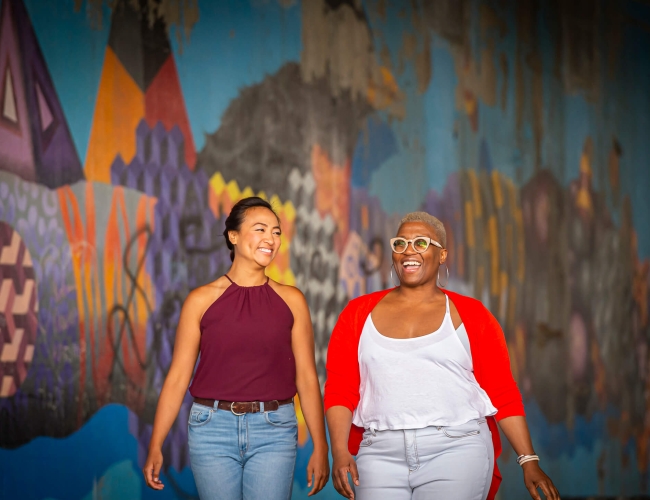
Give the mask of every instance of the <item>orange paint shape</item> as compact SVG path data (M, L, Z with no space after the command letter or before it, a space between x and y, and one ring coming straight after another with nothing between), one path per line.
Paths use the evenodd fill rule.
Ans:
M338 229L335 238L335 249L340 256L348 236L350 193L350 183L351 167L349 158L344 165L337 165L330 158L326 151L317 144L312 147L311 161L312 171L316 186L316 207L323 218L328 214L332 216Z
M85 174L87 179L106 183L110 183L110 168L118 153L125 163L129 163L135 155L136 149L136 136L135 131L138 124L145 114L145 102L143 93L119 61L109 46L106 52L97 98L85 166Z
M82 288L82 257L80 254L80 248L83 248L84 234L78 204L70 187L65 186L57 190L62 221L69 241L72 252L71 258L76 287L77 303L79 318L79 387L84 389L86 374L86 357L87 353L85 323L86 323L85 312L81 290ZM83 417L82 410L83 405L79 405L77 415L77 425L81 426Z

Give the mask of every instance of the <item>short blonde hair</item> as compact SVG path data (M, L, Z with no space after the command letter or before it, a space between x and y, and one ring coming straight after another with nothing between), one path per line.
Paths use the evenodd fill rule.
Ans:
M418 211L409 213L400 220L400 227L404 224L410 222L421 222L431 226L440 241L438 242L446 249L446 231L442 222L435 217L425 212Z

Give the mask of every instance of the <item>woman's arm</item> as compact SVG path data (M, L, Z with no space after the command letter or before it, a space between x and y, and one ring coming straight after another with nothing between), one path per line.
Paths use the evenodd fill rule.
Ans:
M523 402L521 395L512 374L507 343L499 322L488 309L481 305L482 315L477 328L482 325L483 333L476 341L478 349L475 351L472 343L472 353L476 379L489 396L493 405L499 410L495 418L517 455L534 455L533 448L525 417ZM532 498L536 500L541 500L537 488L541 488L548 499L559 500L559 493L548 476L541 470L537 461L529 461L522 465L525 484ZM471 315L468 319L472 321Z
M191 378L198 355L200 344L200 331L199 324L204 302L199 292L195 291L190 293L182 308L177 330L172 361L160 395L155 416L148 456L143 471L145 479L147 485L154 489L161 490L164 486L159 479L159 473L163 462L162 451L162 445L172 425L177 417Z
M349 472L355 485L359 484L358 470L354 459L350 451L350 434L353 417L353 412L357 405L360 397L359 393L360 379L358 361L358 337L355 333L353 326L353 316L358 312L355 305L356 301L351 301L341 313L335 325L328 345L327 366L327 378L325 386L325 406L333 460L332 471L333 484L338 493L345 497L350 499L354 498L354 493L348 479Z
M322 397L315 364L314 334L308 306L302 293L297 288L291 288L285 293L294 317L294 325L292 331L292 345L296 366L296 384L302 410L314 446L314 450L307 467L307 481L308 487L313 487L308 496L318 493L325 485L329 478L329 471L328 448L325 431Z
M512 416L500 420L499 425L509 441L517 455L535 455L527 424L525 417L521 416ZM529 461L522 465L525 484L532 498L536 500L542 500L536 488L541 488L548 500L561 500L558 491L548 476L540 469L538 461Z
M349 472L355 485L359 485L359 478L356 463L348 449L348 441L353 415L352 411L348 408L344 406L332 406L326 413L333 459L333 471L332 476L335 489L344 497L350 499L354 499L354 494L348 480L348 474Z

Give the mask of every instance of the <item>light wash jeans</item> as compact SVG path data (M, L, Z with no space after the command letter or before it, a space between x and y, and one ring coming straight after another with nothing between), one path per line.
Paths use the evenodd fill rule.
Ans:
M282 405L276 411L270 412L249 413L238 416L229 411L217 410L217 401L213 408L195 403L191 408L188 426L190 463L199 495L202 500L290 500L297 449L297 420L293 404Z
M356 487L356 500L484 500L487 496L492 478L494 463L494 452L491 434L486 420L482 418L456 426L430 427L419 429L375 431L366 430L357 458L360 485Z

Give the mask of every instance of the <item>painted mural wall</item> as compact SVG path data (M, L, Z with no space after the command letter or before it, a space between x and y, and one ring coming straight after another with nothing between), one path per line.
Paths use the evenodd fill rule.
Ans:
M283 246L267 274L278 281L299 287L306 295L313 316L318 374L324 382L328 338L340 311L351 297L391 286L387 242L404 212L423 209L441 218L448 229L450 289L481 298L501 322L509 345L513 371L523 394L536 449L563 496L650 494L650 5L644 1L474 0L106 0L0 0L0 497L10 499L196 499L186 444L189 396L165 444L164 493L146 490L141 475L159 391L169 365L180 308L189 291L222 275L230 263L222 235L224 218L237 199L255 194L270 200L282 220ZM500 500L527 498L513 454L507 448L499 462L505 477ZM303 418L299 418L299 450L293 498L306 498L305 466L312 448ZM338 498L330 483L318 498Z

